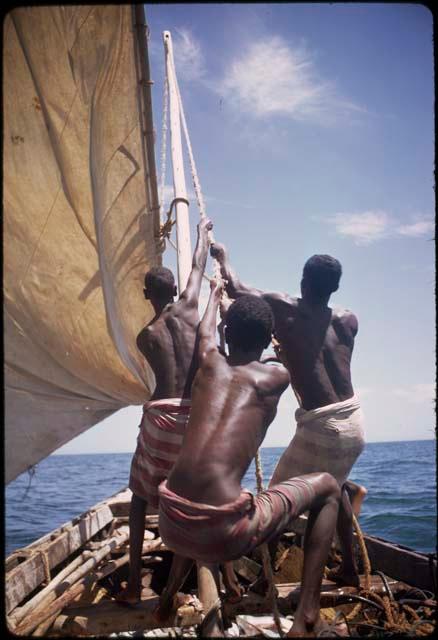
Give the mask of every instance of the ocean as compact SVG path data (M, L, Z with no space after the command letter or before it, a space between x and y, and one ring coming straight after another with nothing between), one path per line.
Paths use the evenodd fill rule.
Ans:
M436 552L436 467L435 440L397 442L369 443L353 468L350 479L365 486L368 490L359 519L360 525L364 532L425 552ZM38 464L33 475L24 473L6 487L5 496L5 556L9 555L13 550L25 546L82 513L95 504L127 486L132 455L128 453L107 454L53 455ZM263 448L260 453L266 485L284 448ZM241 485L255 492L256 482L253 462L244 478Z

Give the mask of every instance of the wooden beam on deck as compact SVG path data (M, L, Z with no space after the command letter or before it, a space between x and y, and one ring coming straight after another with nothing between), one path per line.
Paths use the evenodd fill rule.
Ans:
M23 550L17 550L9 559L14 556L27 558L7 573L5 586L6 606L6 613L9 613L42 583L46 578L45 562L46 558L49 570L57 566L82 546L99 531L112 521L113 517L111 510L107 505L103 505L98 508L92 510L70 524L63 527Z
M120 605L113 601L103 600L93 605L69 607L62 612L52 629L70 635L96 635L157 628L157 623L153 616L153 612L159 601L158 596L152 596L142 600L138 605L128 607ZM224 602L224 612L229 619L241 614L255 615L272 613L269 601L256 593L250 592L237 603ZM348 601L348 595L358 593L354 587L337 587L332 581L324 580L321 589L321 607L331 607ZM175 614L167 621L160 622L160 627L175 626L184 627L201 624L204 614L191 605L180 606ZM300 592L300 583L276 584L279 596L277 600L281 613L290 614L291 606L295 608ZM381 595L386 593L382 580L377 576L372 576L371 590ZM389 578L388 583L394 594L401 590L408 589L407 585Z

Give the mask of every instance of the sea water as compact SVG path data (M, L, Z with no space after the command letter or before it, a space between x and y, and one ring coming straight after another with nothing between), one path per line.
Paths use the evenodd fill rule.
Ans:
M419 441L368 443L350 474L350 479L365 486L368 490L359 519L360 525L364 532L425 552L436 552L436 457L434 440ZM38 464L33 475L24 473L6 487L5 504L5 556L9 555L14 549L23 547L62 525L128 485L132 454L127 453L107 454L53 455ZM266 485L284 448L261 448L262 467ZM242 482L242 486L255 491L256 485L254 463L252 463Z

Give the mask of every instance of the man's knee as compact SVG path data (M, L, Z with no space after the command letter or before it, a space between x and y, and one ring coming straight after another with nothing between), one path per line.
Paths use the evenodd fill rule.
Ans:
M338 483L332 475L326 472L322 472L320 478L321 484L324 488L326 497L339 502L341 498L341 490Z

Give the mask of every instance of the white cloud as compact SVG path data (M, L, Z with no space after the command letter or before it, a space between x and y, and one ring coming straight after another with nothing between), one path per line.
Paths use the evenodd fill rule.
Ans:
M434 401L436 396L436 388L434 383L423 383L421 384L415 384L410 387L397 388L393 389L393 394L416 404L430 403Z
M435 227L433 220L427 217L422 219L421 219L416 222L399 226L397 230L397 233L404 236L415 237L420 237L433 232Z
M375 211L355 212L340 212L326 218L325 222L334 226L336 233L342 236L351 238L358 245L366 245L388 237L404 236L414 238L422 237L433 232L434 228L434 224L430 216L424 216L411 223L400 225L393 216L382 210L373 210Z
M307 120L327 122L337 116L365 110L350 102L342 100L337 94L334 83L320 79L310 54L304 49L292 49L280 36L271 36L249 45L239 58L232 62L217 90L238 110L260 117L272 115L284 115L297 120Z
M205 75L205 66L203 54L199 43L188 28L176 28L176 36L173 40L174 55L177 77L185 81L194 81L199 80Z
M386 235L390 221L388 214L383 211L368 211L361 213L337 213L327 218L326 222L334 225L336 231L339 235L352 238L355 243L359 245L365 245L381 239Z

